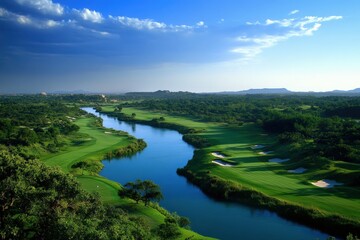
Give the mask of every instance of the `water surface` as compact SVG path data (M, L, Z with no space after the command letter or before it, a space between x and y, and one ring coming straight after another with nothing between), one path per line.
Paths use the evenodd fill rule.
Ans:
M239 204L216 201L208 197L197 187L187 182L186 178L176 175L176 169L185 166L187 162L193 155L194 148L182 140L182 135L175 131L171 130L156 128L150 126L120 121L115 118L96 113L92 108L83 108L87 111L101 117L105 127L125 131L137 138L143 138L148 146L141 152L131 157L119 158L103 161L104 167L100 175L123 184L130 181L150 179L160 186L165 199L159 204L171 212L176 212L180 215L187 216L191 222L191 228L200 234L226 240L249 239L279 240L284 239L300 240L311 239L326 239L327 235L318 231L284 219L269 211L257 209Z

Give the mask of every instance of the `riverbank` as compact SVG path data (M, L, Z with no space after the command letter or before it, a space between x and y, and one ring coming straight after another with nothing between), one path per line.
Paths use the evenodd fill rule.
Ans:
M344 236L353 229L358 229L359 204L357 199L347 199L339 194L348 194L352 189L336 187L325 193L322 189L317 189L309 183L306 179L311 177L308 172L306 176L294 176L290 174L279 174L284 166L280 164L269 163L267 158L275 156L276 151L266 156L259 155L252 147L258 144L269 146L274 142L273 138L264 135L256 126L247 124L241 127L235 127L222 124L214 124L194 121L183 117L174 117L162 113L150 112L126 107L122 112L126 114L123 120L132 121L159 127L171 128L171 125L179 125L173 129L196 136L200 139L205 139L209 146L203 148L204 157L196 160L196 153L194 159L188 163L185 169L190 171L204 182L208 174L224 181L229 180L239 186L241 190L251 189L252 194L259 193L263 202L269 203L270 207L256 203L258 205L275 211L289 219L295 220L317 228L326 230L331 233ZM225 153L231 161L237 163L237 167L225 168L212 163L211 151ZM299 219L291 214L283 214L279 209L286 205L294 206L293 211L298 215L302 214ZM105 112L121 118L118 114L114 113L112 107L102 107ZM216 193L224 196L225 190ZM334 230L334 225L343 230ZM159 119L163 117L164 121L153 121ZM201 186L205 192L206 186ZM275 207L271 208L272 204L280 207ZM135 112L135 119L131 116ZM312 219L321 220L320 223ZM355 189L353 197L357 194ZM240 199L228 199L235 201Z
M78 119L74 122L80 127L79 133L74 141L76 144L69 146L66 150L56 154L44 156L42 159L47 165L60 167L64 172L73 174L78 180L84 189L89 192L94 192L98 193L104 202L110 204L126 209L130 215L139 216L143 218L145 223L154 229L164 222L165 215L154 208L146 207L141 204L135 204L134 201L127 199L121 199L118 195L118 191L121 187L120 184L105 178L98 175L103 166L101 162L104 159L116 156L128 156L141 150L147 145L142 140L138 140L124 132L103 128L98 118L87 116ZM180 239L185 239L191 237L194 239L209 239L189 230L181 228L182 235Z

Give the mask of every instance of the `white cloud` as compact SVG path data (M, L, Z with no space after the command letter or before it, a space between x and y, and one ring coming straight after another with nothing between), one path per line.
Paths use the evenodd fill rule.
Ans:
M301 11L297 10L294 10L290 12L289 15L293 15L299 13Z
M277 45L279 42L287 40L293 37L312 36L315 32L319 30L323 22L342 19L342 16L317 17L315 16L308 16L303 18L297 19L294 18L290 19L285 19L277 20L267 19L263 24L259 22L251 23L247 22L246 25L252 25L256 28L256 25L260 25L269 27L275 25L277 25L286 31L282 33L264 34L261 36L247 37L249 36L241 36L235 39L237 42L242 43L242 46L238 47L232 49L231 52L241 54L243 59L247 60L252 58L261 53L265 49Z
M166 24L161 22L157 22L151 19L145 19L133 18L122 16L112 17L114 16L109 16L109 18L118 22L125 26L141 30L144 29L150 30L157 29L163 29L167 28L167 25Z
M260 25L262 24L258 21L254 22L248 22L250 21L246 22L246 25Z
M116 16L116 17L109 15L109 19L110 19L124 26L140 30L159 30L165 32L176 32L180 31L193 30L196 28L205 28L207 27L203 21L201 21L197 22L195 26L185 25L174 25L170 24L170 25L167 24L162 22L158 22L151 19L144 19L134 18L123 16Z
M44 14L61 15L64 13L64 9L61 5L57 3L53 3L52 0L15 0L18 4L36 9L41 12L46 13Z
M0 7L0 17L6 16L8 11L5 9Z
M96 10L91 11L90 9L84 8L83 10L79 11L80 10L75 10L78 14L83 20L90 21L94 23L101 23L103 21L103 17L102 17L101 13L94 11Z
M56 27L62 25L58 22L53 20L48 20L46 21L45 22L45 26L47 26L49 28Z
M277 24L283 27L288 27L292 25L295 20L296 19L289 19L275 20L267 19L265 23L265 25L268 25Z
M195 24L199 27L205 26L205 23L202 21L200 21Z
M17 18L17 22L21 24L31 24L32 20L31 22L31 19L25 16L21 15L20 14Z
M11 12L5 9L1 8L0 9L0 17L2 17L9 21L17 23L21 25L27 25L30 27L42 29L53 28L58 26L63 25L63 23L58 21L55 21L51 19L40 19L34 18L30 16L27 16Z

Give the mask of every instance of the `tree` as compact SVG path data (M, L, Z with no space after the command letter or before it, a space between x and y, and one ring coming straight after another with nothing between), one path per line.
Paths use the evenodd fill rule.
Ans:
M163 196L160 190L160 187L153 182L149 180L146 180L142 182L144 190L143 188L144 193L142 197L143 202L144 200L145 205L148 205L150 201L159 202L163 197Z
M136 113L132 113L131 117L134 118L136 117Z
M161 239L175 239L181 235L181 233L177 224L176 223L175 219L167 217L165 220L165 222L158 227L157 232Z
M163 197L163 196L158 185L157 185L153 182L149 180L141 181L142 180L137 180L134 182L129 182L125 184L123 189L119 190L119 196L124 197L130 198L134 200L135 200L137 204L140 200L144 202L145 205L149 205L148 204L153 201L156 202L160 201Z
M119 196L124 197L130 198L136 201L137 204L142 198L143 187L142 182L141 180L137 180L134 182L129 182L125 184L123 189L119 190Z
M60 169L48 167L39 160L26 160L7 151L0 149L0 239L52 239L56 240L71 239L154 239L144 221L135 217L129 217L122 209L101 203L99 195L91 195L83 190L73 176L63 173Z

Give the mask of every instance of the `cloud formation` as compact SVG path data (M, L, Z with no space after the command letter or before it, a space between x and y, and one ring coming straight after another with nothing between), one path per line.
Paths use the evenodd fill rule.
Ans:
M91 56L88 61L108 62L115 65L156 63L158 64L178 62L205 62L224 61L236 59L248 60L257 56L265 49L276 45L293 37L310 36L320 29L324 22L340 20L342 16L330 16L326 17L308 16L301 18L268 19L264 21L248 22L234 27L226 24L221 24L221 28L206 25L205 21L199 20L191 25L187 24L175 24L158 21L153 19L122 16L105 15L98 11L89 8L77 9L72 9L49 0L15 0L10 5L0 1L0 27L5 25L3 33L6 44L2 48L3 55L13 56L16 52L24 58L43 55L44 59L48 56L82 56ZM299 10L294 10L290 14L297 14ZM221 23L225 22L221 18Z
M294 15L300 12L299 10L294 10L290 12L289 15Z
M56 15L62 15L64 12L64 7L57 3L53 3L52 0L14 0L20 5L35 9L45 14Z
M262 27L262 34L251 36L243 35L236 38L236 42L238 42L240 46L232 49L231 52L240 54L244 60L248 60L256 56L261 53L264 49L269 48L278 44L279 42L287 40L293 37L312 36L315 32L319 30L322 25L322 23L335 20L339 20L343 18L342 16L331 16L325 17L309 16L305 16L307 17L299 18L282 19L278 20L268 19L263 23L258 21L254 22L247 22L246 25L254 27Z
M95 23L101 23L103 20L102 14L94 10L93 11L87 8L84 8L84 9L80 11L75 9L74 10L83 20L88 21Z

